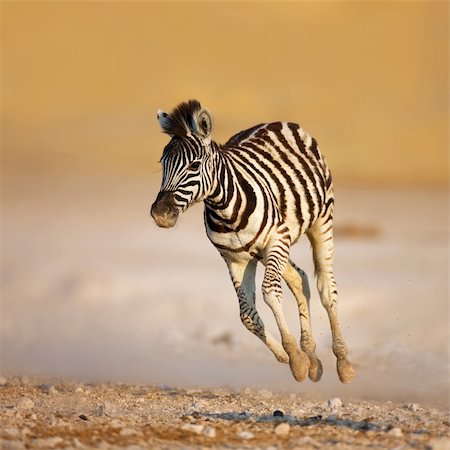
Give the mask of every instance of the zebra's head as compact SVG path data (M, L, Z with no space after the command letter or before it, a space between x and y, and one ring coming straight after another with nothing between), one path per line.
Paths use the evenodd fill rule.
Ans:
M204 199L212 189L213 157L214 152L212 147L211 134L213 123L212 117L208 110L202 108L199 102L194 99L179 105L169 114L159 110L157 116L163 132L171 136L171 140L164 150L160 161L162 165L163 172L161 189L151 208L151 215L158 226L166 228L174 226L180 213L184 212L191 205Z

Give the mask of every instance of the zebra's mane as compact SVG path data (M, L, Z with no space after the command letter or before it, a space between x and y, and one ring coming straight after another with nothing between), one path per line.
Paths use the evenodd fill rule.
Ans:
M170 114L164 116L164 119L161 123L162 129L164 133L174 136L182 137L190 134L196 130L196 117L201 110L201 104L196 100L189 100L188 102L184 102L175 107Z

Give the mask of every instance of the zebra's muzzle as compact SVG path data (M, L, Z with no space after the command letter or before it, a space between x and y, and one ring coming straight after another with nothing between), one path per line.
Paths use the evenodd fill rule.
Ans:
M179 212L175 205L174 201L173 192L161 191L158 195L155 201L151 207L151 215L156 223L159 227L168 228L172 227L176 224Z

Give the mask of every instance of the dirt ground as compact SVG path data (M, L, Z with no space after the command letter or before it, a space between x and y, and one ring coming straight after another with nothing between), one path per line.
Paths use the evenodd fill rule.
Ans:
M337 398L326 401L307 400L296 394L278 394L267 390L191 389L187 390L163 386L113 384L82 384L75 381L22 378L0 378L0 445L5 450L62 448L67 449L125 449L130 450L149 449L214 448L315 449L331 446L336 449L376 448L381 449L427 449L442 450L450 448L449 430L450 420L446 411L424 407L419 404L400 404L360 400L344 402Z

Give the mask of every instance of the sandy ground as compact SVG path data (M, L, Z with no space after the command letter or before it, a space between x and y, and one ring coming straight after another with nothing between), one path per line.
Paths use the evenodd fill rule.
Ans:
M295 394L285 395L275 394L266 389L256 390L248 388L241 390L217 389L178 389L167 386L108 384L90 384L24 378L1 379L0 422L0 446L5 450L65 448L63 449L175 449L188 448L315 449L331 446L336 449L423 449L446 450L450 445L449 431L450 419L446 412L414 403L410 404L356 400L344 402L336 398L325 401L312 401Z
M241 325L235 296L225 265L204 234L201 205L187 212L173 230L159 230L151 221L147 213L158 189L158 179L121 176L97 179L94 175L54 177L6 175L3 180L2 235L1 374L8 380L1 388L3 446L74 447L85 444L96 447L139 445L145 447L210 446L306 448L339 441L341 447L423 448L447 432L443 412L448 409L448 192L436 189L337 187L335 267L340 296L339 316L357 374L354 383L342 386L337 378L327 318L313 287L311 307L313 328L325 374L319 383L295 383L286 365L278 364L268 350ZM305 239L292 249L292 258L307 272L314 287L309 246ZM293 298L287 293L283 307L292 332L299 336L298 314ZM271 415L279 408L291 426L288 437L274 435L275 422ZM256 303L269 329L276 333L274 321L259 295ZM326 400L339 397L345 405L335 414L329 410ZM98 413L100 405L109 403L120 412ZM18 407L19 400L29 398L34 404L29 410ZM205 425L199 432L180 428L185 424ZM236 434L248 430L255 436L247 441ZM67 380L82 380L81 390ZM206 436L210 426L215 429L215 438ZM53 394L40 385L55 385ZM416 411L404 407L409 404L420 404ZM56 435L63 440L39 441ZM22 375L32 377L30 382L20 382ZM331 414L345 421L326 420Z

